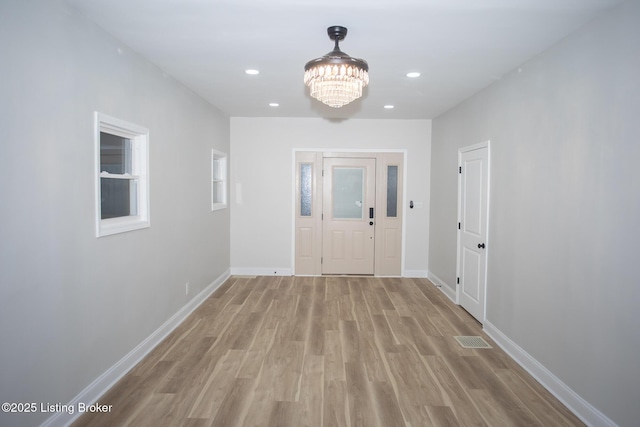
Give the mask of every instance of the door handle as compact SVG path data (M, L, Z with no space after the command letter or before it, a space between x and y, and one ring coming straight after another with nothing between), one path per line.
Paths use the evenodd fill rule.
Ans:
M369 218L372 219L374 218L374 209L375 208L371 207L369 209Z
M478 243L478 247L479 249L483 249L485 248L485 244L483 243L479 244Z
M374 222L372 221L370 221L369 224L371 226L373 226Z

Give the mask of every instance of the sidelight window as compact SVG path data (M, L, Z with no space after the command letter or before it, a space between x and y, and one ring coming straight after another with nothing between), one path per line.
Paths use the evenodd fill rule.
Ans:
M398 205L398 165L387 165L387 188L386 211L386 217L397 217Z

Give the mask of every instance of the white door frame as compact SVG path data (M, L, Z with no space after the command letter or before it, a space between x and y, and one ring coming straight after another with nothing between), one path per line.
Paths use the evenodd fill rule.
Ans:
M405 277L405 260L407 211L403 205L407 198L407 149L360 149L338 148L326 149L328 148L292 148L292 180L291 197L293 209L291 209L291 259L292 273L296 275L296 221L297 213L296 202L297 198L296 177L296 161L297 153L312 152L318 153L321 157L325 155L330 155L333 153L339 153L341 158L351 156L358 157L364 154L372 154L374 157L379 154L390 153L398 153L402 154L402 194L399 201L401 212L402 223L401 228L401 250L400 273L401 277ZM321 275L320 270L319 272L309 275Z
M486 311L488 296L487 290L488 264L488 257L490 249L489 240L489 229L490 195L490 182L491 166L490 168L491 158L490 141L488 140L483 142L463 147L458 150L458 167L461 168L461 160L462 154L468 152L483 148L487 148L487 193L486 220L485 228L486 232L485 241L485 261L484 284L483 319L476 319L484 325L486 318ZM456 270L456 284L455 303L460 305L460 297L461 287L459 282L461 275L461 261L460 257L461 247L461 231L458 227L457 235ZM458 198L457 221L459 225L462 220L462 205L461 201L462 193L462 176L458 172Z

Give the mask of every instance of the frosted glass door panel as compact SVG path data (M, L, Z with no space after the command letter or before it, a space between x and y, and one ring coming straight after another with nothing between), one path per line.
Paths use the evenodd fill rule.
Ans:
M333 168L333 219L363 219L363 203L365 168Z

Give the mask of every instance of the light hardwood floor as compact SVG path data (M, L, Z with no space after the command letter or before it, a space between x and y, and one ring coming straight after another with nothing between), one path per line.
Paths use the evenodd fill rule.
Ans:
M140 363L98 401L113 406L110 414L84 414L74 425L79 426L355 426L567 426L584 425L576 417L503 352L482 332L479 324L461 308L453 304L426 279L405 279L338 277L232 277ZM457 335L482 336L494 349L464 349L453 339Z

